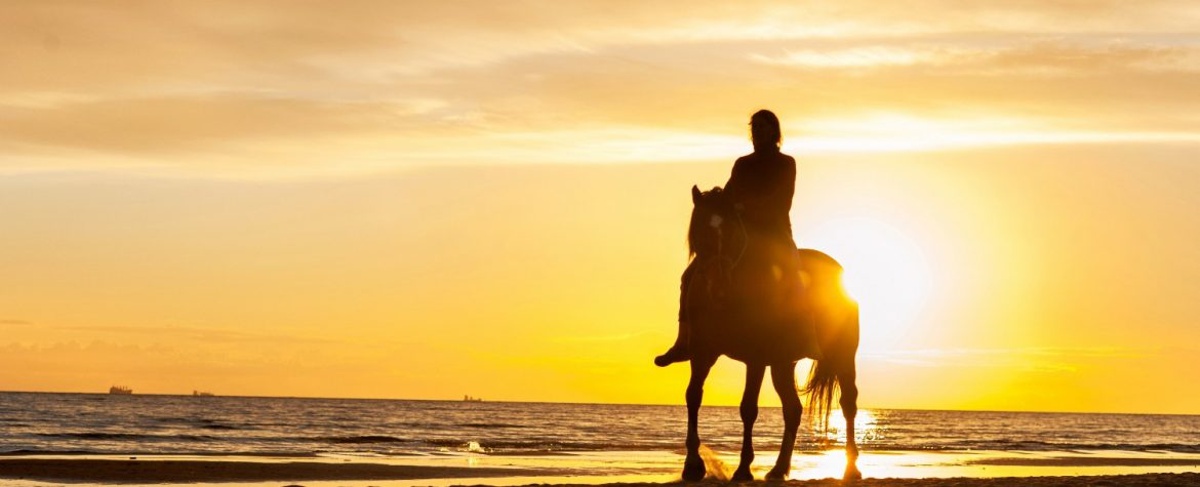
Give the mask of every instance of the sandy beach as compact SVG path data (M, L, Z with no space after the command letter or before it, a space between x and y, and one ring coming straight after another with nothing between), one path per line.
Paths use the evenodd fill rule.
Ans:
M0 458L0 485L12 485L13 481L59 482L77 484L237 484L258 483L264 485L301 485L305 482L324 484L330 481L356 482L369 481L387 481L401 485L504 485L646 487L680 483L668 479L658 482L626 482L619 476L575 477L567 471L549 468L463 467L305 461L262 462L258 461L41 458ZM757 481L754 485L823 486L842 485L920 487L990 487L1005 486L1066 487L1099 486L1200 486L1200 472L1115 475L1031 476L982 478L960 477L928 478L869 478L850 483L831 478L771 482ZM695 484L705 486L728 485L726 481L711 479Z

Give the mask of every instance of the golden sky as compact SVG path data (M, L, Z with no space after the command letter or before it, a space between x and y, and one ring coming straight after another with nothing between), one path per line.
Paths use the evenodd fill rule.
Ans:
M1200 413L1200 392L1189 384L1200 362L1200 7L1196 2L977 1L906 2L557 2L7 2L0 5L0 264L0 390L99 391L123 383L137 392L454 399L466 394L497 400L681 403L687 368L656 369L650 360L672 340L690 187L723 185L733 158L749 150L745 124L753 110L770 107L783 119L784 149L800 161L793 220L799 244L824 250L843 261L864 311L859 400L866 407ZM710 379L709 401L732 405L740 395L742 367L725 360Z

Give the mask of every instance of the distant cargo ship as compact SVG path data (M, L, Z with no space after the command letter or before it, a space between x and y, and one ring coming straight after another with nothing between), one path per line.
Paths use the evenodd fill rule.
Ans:
M196 397L210 397L214 396L214 394L210 392L193 390L193 396Z
M115 395L132 395L133 393L132 389L128 387L116 386L111 386L108 394Z
M482 402L483 398L473 397L469 395L464 395L463 401L468 402Z

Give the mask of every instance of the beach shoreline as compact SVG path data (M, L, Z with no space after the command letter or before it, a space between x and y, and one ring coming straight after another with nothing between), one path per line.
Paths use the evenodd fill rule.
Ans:
M147 456L125 457L105 456L32 455L0 457L0 487L40 482L95 485L130 484L291 485L378 485L363 482L388 481L389 485L446 487L454 485L495 486L523 486L540 485L573 486L646 487L679 482L675 464L651 471L627 469L615 464L607 468L583 467L573 459L557 457L519 459L479 456L425 460L372 458L306 457L280 458ZM1200 457L1169 455L1104 456L1089 454L1005 454L971 452L914 454L890 452L863 455L866 478L857 485L931 487L1021 485L1072 487L1098 485L1171 486L1200 485ZM835 451L825 455L803 455L788 485L839 485L837 477L845 458ZM700 485L728 484L718 472ZM760 478L767 467L756 462L755 475ZM829 468L811 468L824 461ZM764 485L778 483L758 481Z
M0 480L27 480L78 483L199 483L344 480L357 481L373 480L472 479L498 477L537 477L563 474L563 470L493 467L466 467L386 464L382 463L356 462L335 463L306 460L265 462L261 461L213 460L144 459L133 457L129 459L6 458L0 460Z
M852 481L833 479L773 481L732 482L713 480L692 483L678 482L671 485L712 487L734 485L809 487L856 486L861 487L1007 487L1011 486L1052 487L1128 486L1137 487L1190 487L1200 485L1200 474L1189 473L1183 474L1080 475L1076 476L1010 477L991 477L987 479L974 479L970 477L950 477L942 479L867 479ZM603 487L661 487L663 483L637 482L604 483ZM580 483L551 483L555 487L597 487ZM516 487L545 487L548 483L536 483L532 485ZM493 487L485 485L455 487Z
M767 487L777 486L800 487L826 487L846 485L861 487L999 487L1018 486L1041 487L1091 487L1114 486L1149 487L1188 487L1200 485L1200 473L1166 473L1162 474L1145 474L1082 476L1008 477L982 478L957 477L943 478L871 478L849 481L831 478L806 480L733 482L710 480L694 483L675 483L671 485L695 485L709 487L724 485L753 485ZM661 487L663 483L607 483L602 487ZM557 487L597 487L593 484L568 484L533 484L517 487L543 487L550 485ZM484 483L462 487L492 487Z

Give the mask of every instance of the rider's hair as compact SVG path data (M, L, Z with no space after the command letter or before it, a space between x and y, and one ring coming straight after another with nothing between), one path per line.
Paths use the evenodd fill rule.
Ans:
M781 133L779 120L774 113L766 109L762 109L753 114L750 121L751 139L756 151L779 151L781 143Z

